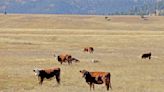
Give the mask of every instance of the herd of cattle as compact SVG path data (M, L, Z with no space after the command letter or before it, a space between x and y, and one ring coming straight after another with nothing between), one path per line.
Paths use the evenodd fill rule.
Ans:
M86 83L89 84L90 88L91 91L92 87L94 90L94 84L105 84L107 90L109 90L110 87L112 90L111 81L111 76L110 72L101 72L93 71L93 72L86 70L81 70L78 72L82 73L83 77L84 78L85 78ZM58 67L51 67L53 68L43 69L37 69L37 68L32 71L34 72L37 77L38 75L39 80L39 84L42 84L45 78L48 79L53 78L51 77L55 77L58 84L60 84L60 75L61 69ZM72 64L72 61L79 62L80 62L79 60L73 57L69 54L64 53L59 55L58 56L54 55L61 64L64 63ZM152 56L151 52L143 54L142 54L141 58L144 59L149 58L147 59L151 59L151 54ZM88 47L83 49L84 52L93 53L94 51L93 47Z

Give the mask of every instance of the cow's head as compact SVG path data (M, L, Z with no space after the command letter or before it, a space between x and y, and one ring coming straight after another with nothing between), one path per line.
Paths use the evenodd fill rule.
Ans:
M90 74L88 71L84 70L80 70L80 74L81 72L83 76L82 77L86 78L87 75Z
M151 52L148 53L151 55Z
M86 78L91 77L91 74L87 71L83 74L83 78Z
M72 61L76 62L80 62L81 61L75 58L72 58Z
M36 76L39 76L41 69L36 68L32 70L34 71L32 72L34 72Z

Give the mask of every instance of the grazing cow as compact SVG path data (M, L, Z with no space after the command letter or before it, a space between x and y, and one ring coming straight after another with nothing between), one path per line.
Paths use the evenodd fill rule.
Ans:
M142 59L146 59L147 58L151 59L151 52L143 54L142 55Z
M41 83L41 86L45 78L48 79L49 79L55 76L57 83L60 84L60 68L54 67L47 69L34 69L33 72L34 72L37 77L38 75L39 83L40 85Z
M107 15L105 18L106 19L108 19Z
M72 61L79 62L79 60L75 58L74 58L69 54L63 53L59 55L58 54L57 59L61 64L64 63L68 62L68 64L72 64ZM55 57L57 56L55 55L54 55Z
M93 59L92 59L91 62L93 63L97 63L101 61Z
M82 50L85 52L93 53L94 49L93 47L87 47Z
M109 86L112 90L111 83L111 79L110 81L111 77L111 74L108 72L90 72L85 70L81 70L80 73L82 73L84 78L85 78L86 82L89 84L90 88L91 91L92 86L94 91L94 84L105 84L107 89L108 90L109 90Z

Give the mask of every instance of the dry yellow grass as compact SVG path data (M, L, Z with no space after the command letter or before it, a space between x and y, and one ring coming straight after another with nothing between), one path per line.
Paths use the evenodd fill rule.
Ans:
M113 89L112 92L163 92L164 88L164 50L163 52L164 44L164 17L149 17L149 20L145 21L136 16L114 16L110 17L112 21L106 21L103 16L80 16L48 15L0 15L0 60L0 91L3 92L61 92L89 92L89 86L87 85L78 70L85 69L92 71L107 71L111 72L111 77ZM55 80L45 80L42 86L38 85L38 81L36 77L32 71L35 67L43 68L47 68L53 66L61 67L61 84L62 85L58 86ZM53 56L54 53L59 53L64 51L70 53L82 61L79 63L74 63L69 66L68 64L60 65L57 61ZM151 51L153 55L152 60L140 60L141 53ZM92 54L83 53L82 49L87 46L92 46L95 48L95 52ZM107 90L104 85L95 86L95 92L103 92ZM101 62L95 63L90 62L92 59L96 59Z
M103 16L90 16L72 15L24 15L10 14L8 15L0 15L0 28L21 28L28 29L26 28L39 29L85 29L104 30L128 30L135 31L142 30L140 31L146 30L157 31L161 31L163 30L164 22L164 17L157 17L149 16L147 21L140 18L140 16L109 16L110 21L105 20L105 17Z

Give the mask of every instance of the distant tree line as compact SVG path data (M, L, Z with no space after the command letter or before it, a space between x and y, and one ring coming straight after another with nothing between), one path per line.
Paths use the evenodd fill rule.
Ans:
M141 7L141 5L136 6L138 5L131 7L133 8L128 11L126 12L118 12L108 13L108 15L149 15L154 13L158 13L158 15L163 16L164 16L164 0L161 0L161 1L154 3L144 3Z

